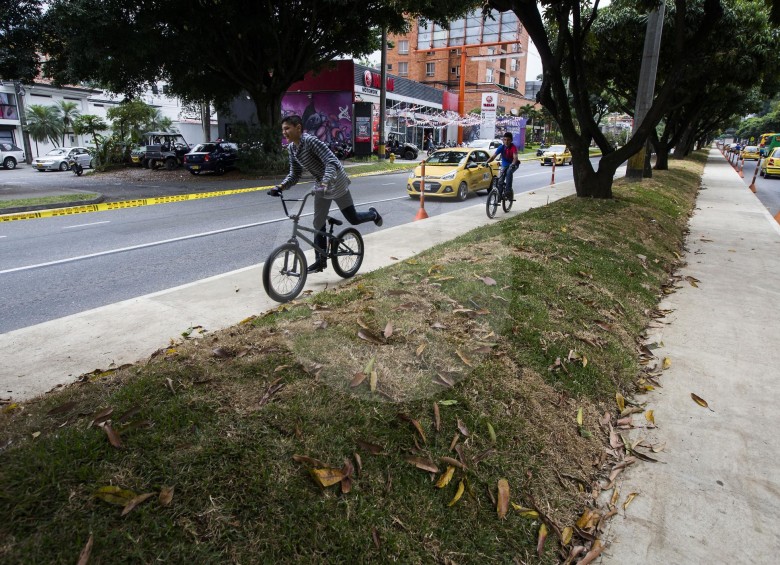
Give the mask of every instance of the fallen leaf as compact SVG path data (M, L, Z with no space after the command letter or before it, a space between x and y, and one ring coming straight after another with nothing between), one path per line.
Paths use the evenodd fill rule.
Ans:
M451 451L453 450L458 442L460 437L459 433L456 432L451 442L449 449Z
M437 432L440 430L441 421L439 408L437 403L435 402L433 403L434 419L434 425Z
M72 410L77 404L75 401L70 401L53 408L47 412L47 415L58 415L66 413Z
M615 488L610 500L610 506L615 506L619 498L619 492L620 492L618 488Z
M486 422L486 424L490 438L492 443L496 443L497 438L496 435L495 431L491 423L490 422Z
M370 343L378 345L383 345L384 341L370 331L366 329L362 329L358 331L358 337Z
M362 328L366 330L370 330L369 326L360 318L357 318L356 323Z
M87 542L84 547L80 553L77 565L87 565L90 558L94 540L93 534L90 534Z
M486 277L481 278L481 279L486 285L490 286L494 286L498 283L495 280L490 277L484 276Z
M354 452L353 455L355 459L357 467L357 474L360 475L362 471L362 459L359 454L360 453Z
M384 336L387 340L388 339L393 335L393 326L392 322L388 322L384 330Z
M341 482L344 478L344 474L341 469L329 468L323 468L319 469L311 469L310 472L313 478L318 485L323 488L326 488Z
M454 466L448 466L447 469L441 476L435 484L436 488L442 488L448 485L452 478L454 474L455 468Z
M592 562L600 555L604 548L604 547L598 539L593 542L593 544L590 551L578 563L578 565L587 565Z
M378 531L376 527L372 527L372 539L377 549L380 549L381 545L381 542L379 536Z
M357 440L357 444L359 448L373 455L376 455L382 453L383 447L379 445L370 442L359 440Z
M329 465L317 459L308 456L302 455L293 455L292 458L296 462L310 465L314 467L329 467Z
M95 497L112 504L124 506L131 500L137 496L135 492L115 486L105 486L97 489L93 494Z
M426 348L427 347L427 343L423 343L417 348L416 352L416 356L419 357L420 357Z
M430 326L433 329L446 329L446 327L445 325L440 323L441 322L436 322Z
M666 357L663 359L662 366L663 370L669 369L672 363L670 358Z
M466 469L465 465L459 461L453 458L446 456L444 456L440 458L441 461L449 465L451 465L461 469Z
M510 491L508 481L505 479L499 479L498 485L497 512L499 519L504 519L508 511L509 505Z
M438 404L442 406L450 406L458 404L458 401L453 399L446 399L438 401Z
M626 409L625 408L625 400L622 394L618 392L615 396L618 407L621 412Z
M627 496L626 500L623 505L623 506L624 511L628 506L639 493L633 492Z
M581 406L578 410L576 419L577 423L580 427L583 425L583 409Z
M123 446L119 434L107 423L103 423L100 427L102 427L107 436L110 443L114 448L121 449Z
M699 405L703 407L707 408L711 411L715 411L709 407L708 403L704 399L693 393L691 393L691 398Z
M371 371L370 376L369 385L370 383L370 390L372 393L377 391L377 386L378 376L376 371Z
M137 506L155 495L155 493L151 492L149 493L141 494L128 501L123 510L120 516L125 516L128 514Z
M528 508L526 508L513 502L511 504L514 510L519 512L520 516L535 519L539 518L539 513L535 510Z
M459 501L465 489L464 486L464 482L461 480L458 485L456 492L452 500L448 503L448 507L451 507Z
M545 543L547 536L548 532L547 527L543 522L539 527L537 546L537 553L540 558L543 553Z
M348 494L351 492L352 484L352 479L349 477L345 477L341 482L341 490L342 494Z
M172 501L173 496L175 487L162 487L158 497L159 503L163 506L169 506Z
M655 424L654 415L654 410L648 410L645 412L645 416L646 420L652 424Z
M569 545L573 535L573 528L570 526L568 526L563 529L561 537L561 543L564 545Z
M463 353L456 349L456 353L458 356L463 362L465 364L470 367L473 367L472 363Z
M96 426L104 422L109 419L113 412L113 408L110 407L97 412L94 416L89 426Z
M360 372L356 373L351 381L349 386L352 388L359 386L365 379L367 374Z
M139 413L141 412L142 406L138 405L132 407L126 411L114 421L118 424L123 423Z
M439 471L438 467L431 460L420 457L408 456L404 460L409 463L422 470L428 471L434 473L438 473Z
M468 429L464 423L459 419L457 421L457 426L459 430L463 436L467 437L471 436Z

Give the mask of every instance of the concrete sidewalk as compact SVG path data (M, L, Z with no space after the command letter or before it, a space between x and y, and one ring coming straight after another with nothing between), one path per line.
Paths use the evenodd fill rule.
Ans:
M0 335L0 357L2 364L0 375L0 396L22 401L46 392L56 386L73 382L82 374L138 361L146 358L159 348L167 346L170 339L180 339L182 332L193 326L201 326L210 332L231 326L252 315L260 314L279 305L266 296L261 281L262 264L247 268ZM428 248L461 235L481 225L499 220L507 215L500 211L495 221L487 219L484 198L475 206L365 235L365 255L361 273L380 268L415 255ZM518 194L510 216L575 193L574 183L570 181L527 193ZM316 292L338 284L343 280L330 269L308 277L306 288Z
M703 177L703 185L691 223L682 275L699 278L698 289L683 281L680 289L660 306L673 311L665 321L668 325L647 340L663 346L653 352L661 359L668 357L672 366L661 376L662 387L642 398L654 412L657 430L635 430L634 438L645 435L654 443L667 445L663 451L654 455L662 462L634 464L616 484L620 492L619 513L609 521L603 564L776 564L780 541L780 443L776 429L780 392L777 376L780 365L780 228L717 150L712 150ZM712 411L693 402L691 392L707 401ZM640 493L624 511L622 505L629 493Z

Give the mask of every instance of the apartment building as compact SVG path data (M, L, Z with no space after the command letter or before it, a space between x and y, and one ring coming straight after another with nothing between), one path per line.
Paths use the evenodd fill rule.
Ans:
M480 109L483 92L495 92L498 96L498 114L517 114L521 107L534 101L525 97L525 84L529 36L513 12L498 13L494 9L484 21L481 10L475 10L465 17L452 22L448 30L422 18L411 23L411 30L405 35L390 35L388 39L394 46L387 51L387 70L395 75L453 92L460 92L461 73L465 73L465 113ZM463 47L467 50L465 69L461 69ZM514 42L506 45L488 45L506 41Z

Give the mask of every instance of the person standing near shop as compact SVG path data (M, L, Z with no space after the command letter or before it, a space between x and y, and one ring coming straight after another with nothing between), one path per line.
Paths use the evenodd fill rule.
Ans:
M378 227L384 223L382 217L375 208L370 207L367 212L357 212L354 205L349 189L350 180L341 163L327 145L316 137L303 132L301 116L291 115L282 119L282 135L288 142L288 150L290 167L288 175L283 181L268 192L269 196L279 196L281 192L293 186L299 182L304 169L314 176L315 182L314 212L313 227L320 232L314 237L314 243L323 250L328 242L324 233L327 218L331 203L335 201L345 218L353 225L373 221ZM321 272L327 265L326 256L318 252L314 263L308 267L308 272Z
M500 175L504 177L504 185L506 189L512 189L513 174L516 171L520 164L518 156L518 149L513 143L513 136L511 132L506 132L502 138L502 145L500 145L486 163L488 164L501 155L501 168Z

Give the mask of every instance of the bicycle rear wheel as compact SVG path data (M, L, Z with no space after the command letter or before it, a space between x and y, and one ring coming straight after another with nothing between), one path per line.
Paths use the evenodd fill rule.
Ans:
M332 240L331 247L331 262L335 272L343 278L351 278L357 273L362 263L364 252L364 245L362 237L359 231L354 228L347 228L341 232Z
M514 194L512 189L506 188L504 192L501 204L504 212L509 212L512 207L514 199Z
M264 288L269 297L278 302L282 303L291 301L300 294L305 284L307 276L307 265L305 257L300 247L292 243L285 243L272 251L264 265L262 276Z
M495 217L498 206L499 198L498 192L496 188L492 188L489 193L487 198L486 205L486 210L487 216L491 219Z

